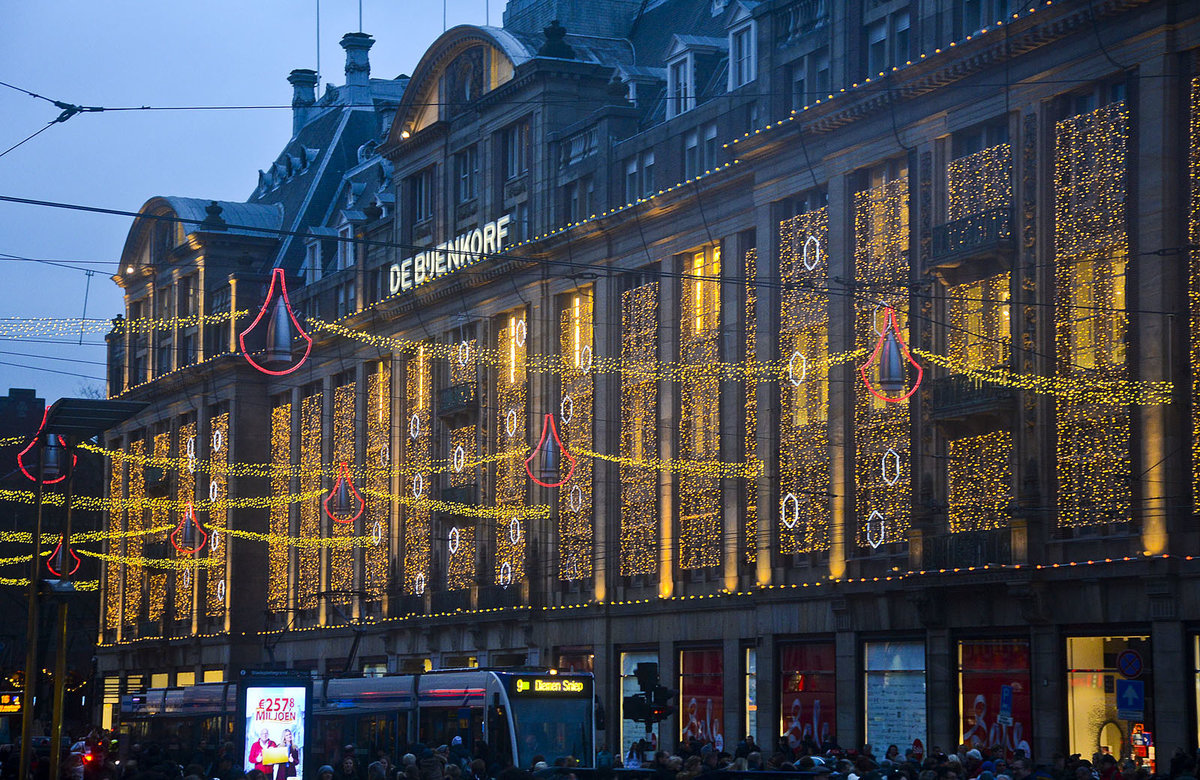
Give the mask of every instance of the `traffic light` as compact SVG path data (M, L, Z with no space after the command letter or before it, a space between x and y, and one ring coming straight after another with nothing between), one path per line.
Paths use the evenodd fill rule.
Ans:
M649 694L648 717L649 722L657 723L671 716L675 710L671 702L677 692L662 685L656 685Z
M658 662L641 662L636 665L635 674L641 691L648 696L659 683Z
M647 722L649 715L649 704L646 694L634 694L623 698L623 718L637 722Z

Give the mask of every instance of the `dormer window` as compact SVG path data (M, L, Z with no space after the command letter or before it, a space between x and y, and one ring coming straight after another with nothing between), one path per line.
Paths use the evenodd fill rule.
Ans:
M695 97L693 55L689 52L669 65L668 94L668 104L667 117L671 118L679 115L695 107Z
M756 76L756 27L755 22L751 21L732 30L729 34L729 90L731 91L755 80Z

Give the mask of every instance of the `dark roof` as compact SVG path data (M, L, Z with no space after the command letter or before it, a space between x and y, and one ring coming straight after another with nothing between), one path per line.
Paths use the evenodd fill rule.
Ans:
M277 205L223 201L215 201L221 208L220 218L229 226L241 226L226 228L230 234L262 236L271 234L255 230L248 230L243 228L261 228L267 231L273 231L282 228L283 210ZM175 196L167 196L161 199L166 202L178 217L189 222L202 223L208 216L207 209L213 201L205 199ZM193 232L201 228L198 224L185 224L186 232Z
M652 5L632 23L630 37L637 53L637 64L649 67L663 67L673 39L676 34L692 37L725 37L725 23L727 12L712 16L711 3L704 0L665 0L658 4Z

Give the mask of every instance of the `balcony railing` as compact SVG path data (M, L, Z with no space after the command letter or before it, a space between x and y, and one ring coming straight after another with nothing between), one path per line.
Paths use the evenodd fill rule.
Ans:
M479 588L479 599L478 608L483 609L488 609L504 607L513 607L520 606L522 602L521 596L523 590L515 583L507 587L496 585L483 586Z
M777 16L779 33L778 38L778 44L784 45L791 43L802 37L810 32L826 25L829 19L828 4L826 0L796 0L779 11Z
M471 383L464 383L440 389L438 393L438 416L450 416L474 410L476 400L475 385Z
M928 269L944 275L952 284L986 277L1010 269L1014 252L1011 211L1007 208L999 208L977 213L933 228L932 245Z
M451 503L469 505L475 504L476 494L474 484L454 487L447 487L442 489L440 495L440 500L444 502Z
M1013 563L1012 532L1008 527L993 530L953 533L925 538L922 565L925 570L963 568L988 564L1009 564Z
M1010 407L1014 398L1014 391L1010 388L981 381L969 376L956 374L934 380L932 390L933 416L937 419L950 419L982 412L1002 411Z
M470 608L470 590L466 588L452 591L442 591L436 590L431 593L431 609L435 613L453 612L457 610L466 610Z

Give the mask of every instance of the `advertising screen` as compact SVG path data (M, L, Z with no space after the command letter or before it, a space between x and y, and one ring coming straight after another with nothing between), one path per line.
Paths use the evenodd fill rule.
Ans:
M303 780L305 720L307 716L307 690L305 686L287 685L261 685L251 684L245 690L245 742L243 748L243 771L248 772L255 769L261 771L271 780L283 780L288 777Z

